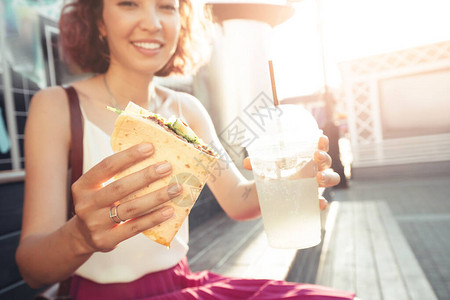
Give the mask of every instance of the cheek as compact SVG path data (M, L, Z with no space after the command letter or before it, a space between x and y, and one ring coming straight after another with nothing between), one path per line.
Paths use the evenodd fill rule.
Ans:
M178 44L179 39L180 35L180 31L178 30L174 35L174 41L175 49Z
M168 25L171 27L167 27L167 39L171 41L170 42L172 47L172 52L174 52L177 46L179 37L180 35L180 27L179 22L178 24L174 24Z
M181 22L180 17L175 17L168 25L170 29L171 35L174 39L177 39L179 35L179 33L181 29Z
M108 41L110 45L111 49L114 48L126 47L127 45L127 41L132 34L132 31L133 25L128 22L125 20L120 20L122 21L111 22L107 28L108 30L107 37L108 35Z
M179 22L175 24L174 24L172 29L171 27L172 38L176 41L178 40L181 28L181 26Z

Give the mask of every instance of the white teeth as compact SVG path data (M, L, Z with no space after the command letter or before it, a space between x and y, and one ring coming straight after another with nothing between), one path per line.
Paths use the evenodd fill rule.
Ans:
M161 47L162 45L158 43L154 43L138 42L133 43L133 44L144 49L151 50L157 49Z

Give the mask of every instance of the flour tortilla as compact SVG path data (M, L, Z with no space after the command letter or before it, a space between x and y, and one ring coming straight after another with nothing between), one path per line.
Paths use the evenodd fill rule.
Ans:
M142 118L139 114L145 114L146 110L135 104L130 102L124 112L120 114L115 124L115 128L111 137L111 145L115 153L144 142L152 143L154 147L154 154L149 158L133 166L116 176L116 179L123 177L156 163L167 161L172 164L172 174L149 185L125 199L122 203L151 192L176 182L183 185L183 194L162 205L171 205L175 211L175 216L164 222L143 232L147 237L160 244L170 247L171 242L186 218L205 184L211 170L218 158L207 154L197 149L191 144L182 140L153 121Z

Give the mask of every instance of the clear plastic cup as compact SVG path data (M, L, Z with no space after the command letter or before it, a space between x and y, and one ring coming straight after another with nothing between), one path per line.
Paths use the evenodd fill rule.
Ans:
M314 152L317 148L319 139L322 133L312 115L300 106L290 105L278 105L281 112L279 117L275 116L265 122L264 129L259 131L257 139L246 147L251 160L265 231L267 235L269 246L276 248L283 248L300 249L314 246L321 242L321 230L320 211L318 199L318 184L316 180L317 167L313 159Z

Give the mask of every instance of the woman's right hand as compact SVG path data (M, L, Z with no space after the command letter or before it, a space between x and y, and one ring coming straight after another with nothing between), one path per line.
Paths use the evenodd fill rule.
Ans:
M171 218L174 213L172 206L164 205L156 210L153 209L179 195L182 191L182 185L171 185L134 199L120 204L117 208L117 214L121 220L128 220L123 223L117 224L110 217L110 209L127 196L148 185L172 173L172 166L167 162L163 162L152 165L142 170L122 178L104 186L102 185L120 172L152 155L154 150L152 144L140 144L106 158L83 175L72 185L72 191L76 217L76 222L79 234L75 235L80 253L107 252L112 250L121 242L145 230L155 226Z

